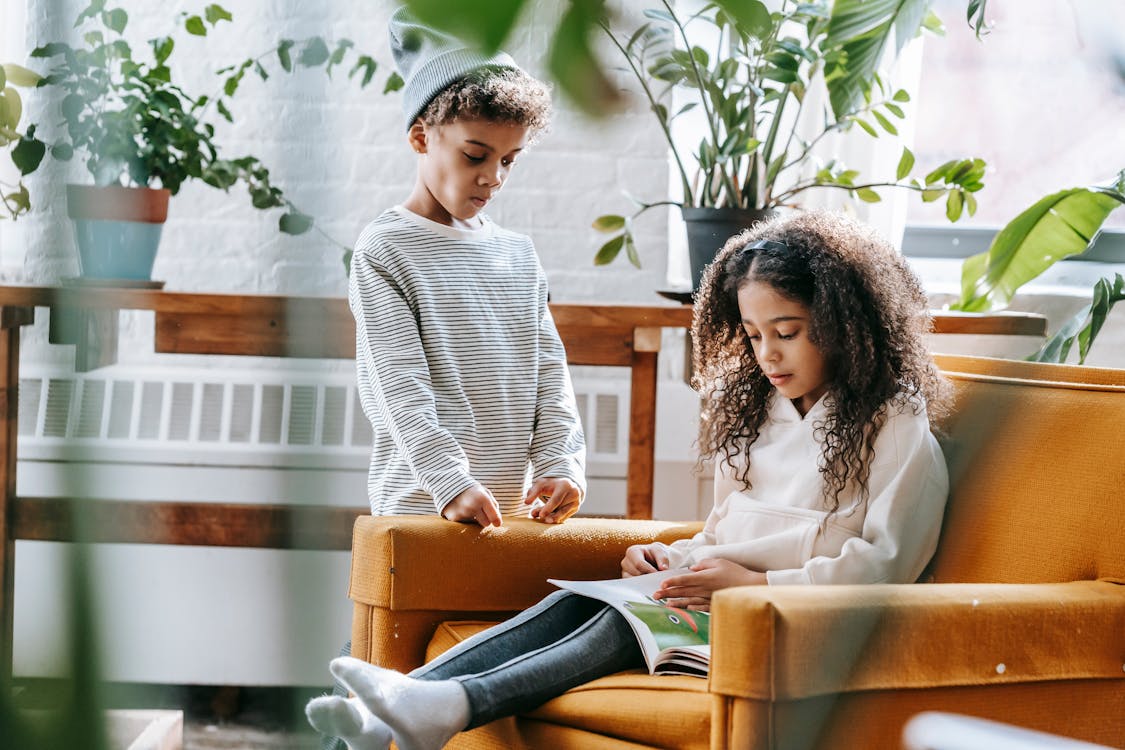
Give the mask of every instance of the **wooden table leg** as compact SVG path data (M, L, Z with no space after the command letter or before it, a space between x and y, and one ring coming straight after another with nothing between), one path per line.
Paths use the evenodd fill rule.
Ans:
M653 515L654 464L656 417L657 366L661 332L660 328L637 328L634 332L633 359L631 372L629 446L629 458L626 489L626 517L633 519L651 519Z
M15 540L11 527L12 503L16 493L16 455L18 424L19 350L20 327L31 322L34 310L25 308L1 308L0 313L0 414L4 420L0 431L0 543L4 546L0 558L0 638L0 678L5 682L12 672L14 626Z

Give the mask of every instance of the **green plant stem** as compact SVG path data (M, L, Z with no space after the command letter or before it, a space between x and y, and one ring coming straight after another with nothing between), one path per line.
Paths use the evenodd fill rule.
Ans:
M600 26L626 60L640 84L654 113L658 103L642 72L638 70L632 57L625 49L607 25L603 22L599 22ZM681 179L684 196L684 202L690 205L693 197L689 179L677 149L674 143L670 129L665 119L657 117L659 124L676 162Z
M783 113L791 91L791 84L785 84L784 93L778 100L772 117L769 131L760 151L764 167L766 171L766 183L764 187L763 205L769 205L774 181L769 175L769 170L772 159L772 153ZM778 23L774 26L768 39L763 41L762 50L762 55L759 55L759 63L765 52L776 40L782 24ZM795 123L791 131L797 128ZM785 4L783 4L783 13Z
M706 87L703 82L697 61L692 53L692 46L686 35L686 29L675 14L671 4L668 0L661 0L664 6L673 19L682 39L696 79L696 84L700 92L700 102L705 112L713 143L717 150L721 144L714 114L708 102L708 98L706 94ZM733 196L737 192L730 177L723 166L716 164L722 181L728 184ZM705 184L705 188L709 186Z
M866 113L893 100L885 99L879 102L875 102L830 125L810 141L806 145L799 155L779 169L779 173L805 160L820 141L828 135L841 131L861 113Z
M212 105L225 98L225 86L226 82L225 78L218 87L215 94L207 99L207 103L199 113L200 120L205 115ZM280 43L272 48L256 56L255 56L246 59L253 63L261 64L261 60L277 52L281 45ZM237 68L243 66L246 60L231 68Z
M790 85L786 84L784 96L779 99L774 112L766 141L762 145L762 157L766 171L766 181L763 199L763 203L768 204L771 199L773 184L780 169L771 177L769 173L772 156L772 152L785 106L789 98Z
M803 183L799 183L778 196L774 201L774 205L781 205L801 192L811 188L834 188L852 191L864 189L872 189L882 187L891 187L910 190L918 193L930 190L949 190L956 186L919 186L908 183L896 182L877 182L855 185L849 185L832 182L825 182L814 179Z

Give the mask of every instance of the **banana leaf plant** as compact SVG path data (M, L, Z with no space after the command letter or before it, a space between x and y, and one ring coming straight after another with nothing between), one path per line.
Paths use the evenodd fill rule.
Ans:
M1045 196L1017 216L999 231L987 251L966 259L962 267L962 296L952 309L970 312L985 312L1007 306L1020 288L1062 259L1083 253L1091 247L1109 215L1125 204L1125 170L1121 170L1112 185L1070 188ZM1104 278L1096 283L1091 304L1082 309L1034 354L1029 358L1038 361L1064 362L1075 342L1079 345L1079 362L1084 363L1090 348L1114 304L1124 298L1122 278L1118 273L1114 279Z

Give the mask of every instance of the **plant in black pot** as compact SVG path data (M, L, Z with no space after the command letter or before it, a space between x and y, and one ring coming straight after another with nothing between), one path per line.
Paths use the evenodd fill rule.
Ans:
M331 49L325 39L283 40L268 52L217 72L215 92L193 97L173 81L169 61L177 45L172 35L150 39L146 55L136 54L123 35L129 19L122 8L107 8L105 0L93 0L78 16L75 26L81 31L84 47L76 48L58 41L35 48L31 57L50 59L54 65L38 85L62 91L59 108L65 131L53 144L39 141L33 125L24 140L31 145L34 159L19 166L24 174L35 169L46 150L58 160L82 159L93 185L67 185L68 215L74 220L83 276L140 281L149 279L169 201L187 181L195 179L225 191L240 182L247 187L253 207L264 210L280 209L279 231L300 235L313 227L313 219L299 211L271 180L268 168L255 156L222 157L215 139L215 116L233 122L229 101L248 72L264 80L269 76L263 63L275 60L288 72L296 66L322 66L329 72L350 54L358 57L351 70L367 86L376 67L373 58L355 53L349 40L340 40ZM223 7L211 3L200 15L180 14L183 32L204 37L212 27L233 17Z
M867 180L838 160L817 157L815 148L831 134L860 130L875 138L882 132L895 136L909 93L889 86L876 70L885 52L896 53L925 27L941 27L929 10L930 0L903 0L875 3L852 0L783 1L773 13L760 0L729 0L704 4L690 15L665 0L645 12L646 21L636 29L621 31L604 22L602 27L632 72L669 145L679 187L679 199L637 201L638 210L630 216L604 215L595 220L593 228L612 235L595 255L595 264L609 264L624 250L631 263L640 266L631 223L640 214L656 206L679 205L687 227L693 286L697 285L703 269L729 236L785 207L797 206L803 193L816 187L843 190L862 201L880 201L879 188L892 187L916 191L927 202L945 198L950 221L976 209L973 193L980 189L985 165L981 159L953 159L921 177L913 177L914 155L904 147L893 180ZM673 138L673 121L693 109L702 120L702 138L691 148ZM804 111L814 107L823 110L812 118ZM674 91L677 109L669 109Z

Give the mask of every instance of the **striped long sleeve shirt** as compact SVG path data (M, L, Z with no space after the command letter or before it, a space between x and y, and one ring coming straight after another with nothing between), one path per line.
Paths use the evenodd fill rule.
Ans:
M564 351L548 307L546 278L529 237L501 229L486 218L480 230L466 231L435 223L396 205L367 226L356 243L349 284L349 303L356 321L358 390L362 406L373 427L374 440L368 476L368 494L373 514L433 514L477 481L493 492L504 515L527 514L521 496L533 478L564 477L585 488L585 446Z

